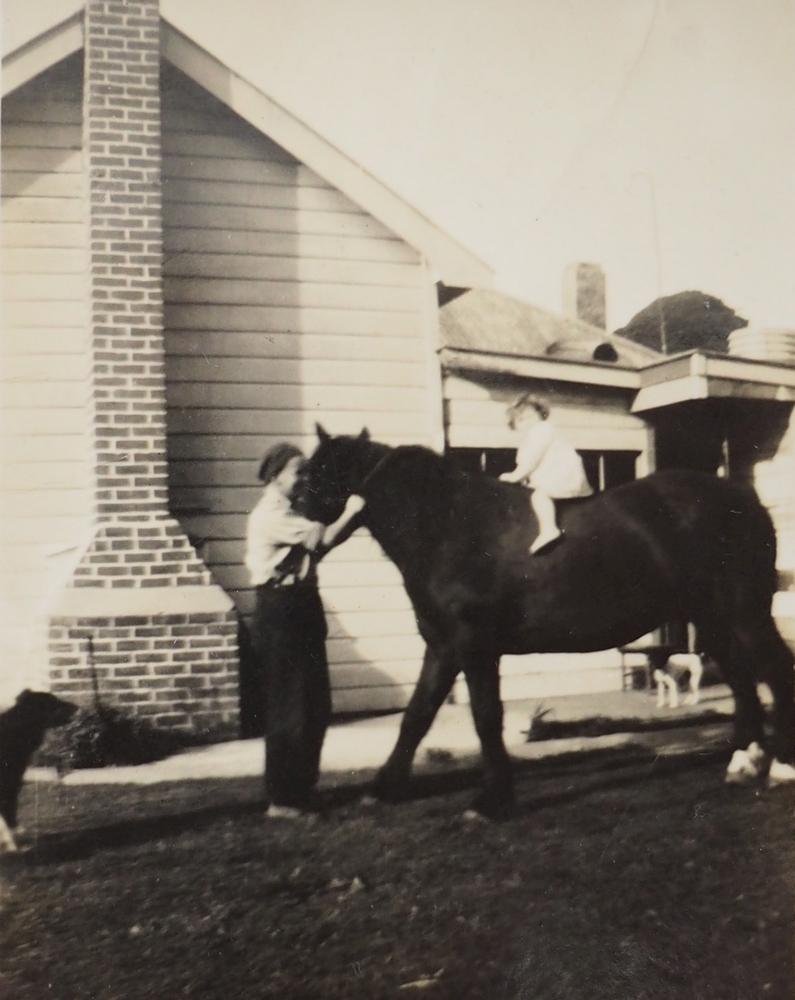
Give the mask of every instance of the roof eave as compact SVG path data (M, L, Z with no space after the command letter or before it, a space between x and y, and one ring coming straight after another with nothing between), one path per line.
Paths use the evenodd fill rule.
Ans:
M161 37L161 50L163 57L243 118L359 205L423 255L434 272L433 278L451 285L471 287L491 287L494 279L493 269L447 234L361 166L332 144L164 19Z
M62 22L50 28L3 57L2 64L2 96L5 97L47 69L83 48L84 44L84 21L82 9Z
M693 350L672 356L643 368L640 372L640 390L632 405L632 412L639 413L692 400L714 398L742 398L770 400L787 403L795 403L795 367L711 352Z
M494 280L494 270L344 153L189 38L166 20L162 18L161 53L163 57L243 118L359 205L417 251L429 265L433 280L441 280L450 285L472 288L491 288ZM82 48L84 44L83 15L81 11L24 44L3 59L3 95L8 94L51 66Z
M584 362L567 359L550 359L538 357L525 357L445 347L438 351L442 367L445 372L493 373L524 378L541 378L550 380L599 385L635 390L640 387L640 371L630 368L618 367L611 363Z

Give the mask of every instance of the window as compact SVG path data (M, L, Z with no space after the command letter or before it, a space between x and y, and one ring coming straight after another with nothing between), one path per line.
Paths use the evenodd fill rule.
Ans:
M603 451L579 450L588 480L594 492L600 492L636 478L636 459L640 455L640 451Z
M512 470L515 466L515 450L508 449L454 448L448 450L448 454L462 471L468 472L481 471L496 478L501 474Z
M635 479L635 464L640 451L605 451L579 450L588 480L593 490L598 492ZM511 471L515 466L515 449L452 448L447 452L463 472L481 471L496 478L503 472Z

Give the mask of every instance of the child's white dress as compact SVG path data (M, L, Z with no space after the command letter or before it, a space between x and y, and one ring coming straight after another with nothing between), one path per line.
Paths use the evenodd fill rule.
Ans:
M560 435L552 422L547 419L533 425L526 434L517 451L515 468L530 470L522 480L522 484L543 492L555 499L588 496L593 492L587 479L581 458L575 449Z

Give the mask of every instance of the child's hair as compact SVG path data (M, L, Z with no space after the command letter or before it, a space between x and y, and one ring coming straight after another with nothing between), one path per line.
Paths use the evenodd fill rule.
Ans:
M514 430L517 421L522 412L532 408L536 410L542 420L546 420L550 416L550 411L549 407L543 399L529 392L520 396L516 400L509 408L507 412L509 426Z

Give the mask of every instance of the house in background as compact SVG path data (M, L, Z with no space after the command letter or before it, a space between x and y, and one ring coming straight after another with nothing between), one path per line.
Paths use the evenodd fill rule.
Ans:
M81 12L8 56L3 73L3 409L4 555L3 680L11 692L30 682L75 696L91 689L88 639L103 693L165 725L226 725L237 715L237 617L251 611L251 595L242 562L245 518L260 493L255 471L264 448L284 438L310 450L319 417L338 433L369 427L382 440L443 446L435 282L487 287L490 269L315 133L160 19L156 1L91 0ZM337 710L403 704L418 672L422 646L398 574L368 537L353 539L324 563L322 587L330 618L329 649Z
M513 468L517 439L506 423L506 409L520 393L532 391L549 401L551 417L582 457L591 486L596 492L646 474L654 468L654 435L645 420L631 412L641 368L662 358L661 354L622 338L605 334L605 279L600 267L576 263L564 273L564 315L555 314L492 290L470 290L460 294L442 288L440 317L444 407L447 449L461 467L496 475ZM502 657L501 668L503 698L523 698L614 690L621 687L622 657L617 649L584 654L541 654ZM454 691L459 700L468 697L462 680Z
M616 335L604 331L604 276L595 264L575 264L564 275L564 316L552 314L491 290L441 290L441 350L447 447L462 465L496 475L512 467L516 442L505 421L506 406L521 392L533 391L550 401L553 418L580 453L595 492L659 469L676 468L698 469L752 484L771 514L777 531L779 587L773 612L782 635L795 647L795 372L795 335L751 330L731 341L728 355L694 349L670 357ZM542 655L502 658L502 689L505 697L528 697L615 689L623 660L617 649L575 656ZM457 697L467 697L463 685L457 686ZM781 354L784 342L790 343L790 355Z
M159 17L156 0L89 0L84 10L9 54L3 63L2 148L4 322L2 340L3 611L0 692L7 697L30 683L77 696L90 691L94 669L104 695L165 725L227 726L238 718L239 635L253 602L242 560L245 519L260 492L255 473L263 449L280 439L311 450L318 418L334 433L356 433L366 424L375 438L394 444L421 442L497 473L516 446L503 421L506 402L531 387L549 396L555 417L582 453L597 489L667 464L694 462L686 431L712 427L709 463L732 452L732 471L754 480L774 510L782 545L782 580L794 569L791 411L795 368L697 353L670 359L604 332L603 280L593 267L579 266L567 276L567 316L557 316L491 291L491 269L311 129ZM336 711L404 706L419 671L423 647L397 571L362 530L320 566ZM618 653L609 651L582 658L505 658L505 698L621 687ZM749 436L744 418L753 408L757 430Z

